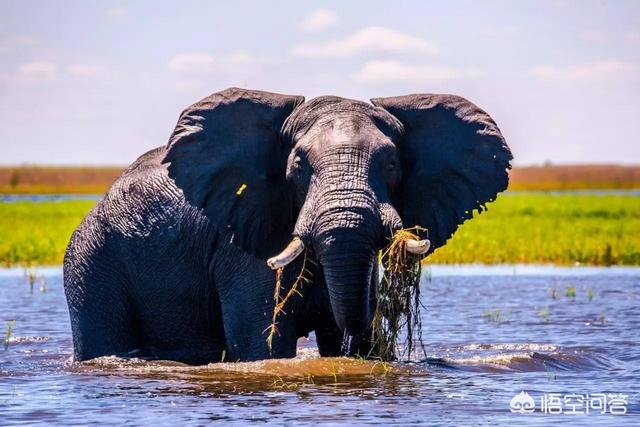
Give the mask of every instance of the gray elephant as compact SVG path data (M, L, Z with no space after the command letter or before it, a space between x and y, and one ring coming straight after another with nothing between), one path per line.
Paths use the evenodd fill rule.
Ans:
M122 174L74 232L64 259L64 286L70 313L76 361L107 355L168 359L194 364L231 360L295 357L297 339L315 330L320 355L365 354L371 349L370 323L375 306L378 279L377 252L388 244L390 236L401 227L421 226L429 231L430 249L424 235L407 250L426 256L447 241L461 223L507 188L511 154L496 124L483 110L457 96L425 94L373 99L368 103L325 95L305 103L303 97L234 88L215 93L184 110L167 145L145 153ZM288 304L278 323L272 349L267 346L265 332L271 323L275 279L272 269L285 266L282 282L286 290L300 270L307 256L311 279ZM345 334L351 337L348 349L343 344Z

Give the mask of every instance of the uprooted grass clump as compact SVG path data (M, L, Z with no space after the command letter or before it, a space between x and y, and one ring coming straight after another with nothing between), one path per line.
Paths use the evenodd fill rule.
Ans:
M410 358L417 345L423 346L421 331L420 297L421 256L406 252L406 242L410 240L421 240L416 233L427 230L419 227L398 230L392 238L390 244L380 255L380 262L383 268L383 274L377 290L377 304L372 323L372 335L373 347L376 351L379 358L386 361L401 358ZM400 342L402 330L406 330L404 344Z

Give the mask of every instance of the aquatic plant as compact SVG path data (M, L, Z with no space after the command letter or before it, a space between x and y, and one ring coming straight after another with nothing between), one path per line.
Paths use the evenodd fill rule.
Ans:
M378 366L382 367L382 375L385 376L390 372L392 368L390 363L386 361L382 360L378 361L376 361L373 365L370 371L370 375L371 373L372 375Z
M5 337L4 342L4 351L8 350L10 340L13 328L13 326L15 322L14 320L10 320L8 323Z
M383 270L383 274L378 286L376 295L377 303L372 322L372 339L375 355L384 361L392 360L399 356L410 358L417 343L423 348L420 309L420 289L421 267L420 256L409 253L406 249L406 241L411 240L421 240L417 233L427 231L419 227L399 230L393 236L389 245L380 255ZM404 352L400 352L399 336L404 328L405 334Z
M487 310L483 313L483 317L484 317L489 321L493 323L497 323L497 324L501 323L502 319L501 318L501 313L500 309L497 309L493 310Z
M34 283L35 283L37 278L36 275L35 271L30 268L25 270L25 275L27 279L27 283L29 284L30 288L30 293L33 294Z
M331 368L329 369L327 369L329 373L333 378L334 382L334 384L337 384L337 368L334 360L331 363Z
M272 388L283 390L292 390L297 389L306 385L314 385L315 383L313 375L311 373L304 375L303 380L299 382L297 381L287 381L280 376L276 374L272 384Z
M545 323L549 323L550 321L550 312L548 307L543 307L538 311L538 315L543 319Z
M568 285L565 289L565 296L568 298L575 298L577 293L575 285Z

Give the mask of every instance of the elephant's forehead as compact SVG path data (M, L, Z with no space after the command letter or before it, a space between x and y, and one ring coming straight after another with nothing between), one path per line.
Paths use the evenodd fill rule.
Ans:
M377 143L380 139L384 139L384 135L373 122L370 117L365 115L349 113L336 113L319 118L307 131L299 140L309 148L314 148L318 149L335 147L336 146L350 146L356 148L365 148Z

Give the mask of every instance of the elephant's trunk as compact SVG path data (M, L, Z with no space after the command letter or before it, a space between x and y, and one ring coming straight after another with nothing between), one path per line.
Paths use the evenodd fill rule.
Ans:
M386 224L375 196L365 187L347 192L336 186L333 190L324 190L322 199L323 203L316 206L314 225L310 234L312 243L323 270L334 318L339 328L351 336L361 334L370 326L373 310L370 293L373 270L376 265L376 251L383 244Z
M373 273L376 263L375 253L372 247L345 238L343 241L335 241L328 246L320 250L319 258L322 265L334 318L339 328L352 336L363 332L371 325L372 308L369 303L371 299L370 288Z

